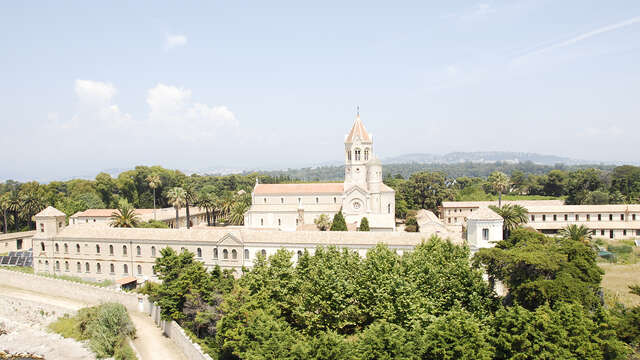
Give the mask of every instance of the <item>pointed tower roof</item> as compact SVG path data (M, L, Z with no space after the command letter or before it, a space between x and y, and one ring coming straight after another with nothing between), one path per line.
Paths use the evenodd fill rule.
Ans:
M51 206L49 206L34 216L37 217L53 217L66 216L66 214L55 208Z
M358 115L355 121L351 130L347 136L345 143L352 143L355 138L358 137L364 142L371 142L371 139L362 122L359 115Z

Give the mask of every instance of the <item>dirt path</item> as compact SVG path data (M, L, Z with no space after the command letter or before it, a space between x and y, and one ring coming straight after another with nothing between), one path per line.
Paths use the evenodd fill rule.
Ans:
M150 317L138 312L129 312L137 331L136 338L133 343L143 360L153 360L157 359L176 360L187 360L172 340L164 336L161 331L153 322ZM49 304L74 310L84 307L98 304L98 302L91 304L84 303L76 299L60 297L6 286L0 284L0 292L5 296Z

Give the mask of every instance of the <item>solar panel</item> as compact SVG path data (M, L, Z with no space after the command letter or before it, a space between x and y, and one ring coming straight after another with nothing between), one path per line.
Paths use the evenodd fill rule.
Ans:
M13 257L16 256L16 252L14 251L10 251L8 254L9 257Z
M9 262L9 257L7 256L0 256L0 264L3 265L7 265Z
M31 267L33 263L33 259L31 258L27 258L25 261L24 266L27 267Z
M23 252L19 251L15 253L14 256L19 257L23 257L23 255L24 257Z
M16 266L24 266L26 259L25 257L19 257L16 263Z
M7 265L15 265L17 262L18 258L16 257L10 257L9 260L9 264Z

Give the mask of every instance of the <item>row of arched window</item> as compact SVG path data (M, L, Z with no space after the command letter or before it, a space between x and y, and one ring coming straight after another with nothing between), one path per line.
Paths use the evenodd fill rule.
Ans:
M357 148L353 151L355 161L360 161L362 152L361 149ZM368 161L369 159L369 148L365 148L364 151L364 161ZM347 153L347 158L350 162L352 159L352 155L350 150L348 150Z
M141 246L137 245L136 248L136 256L142 256L142 250ZM109 255L115 255L115 250L114 245L109 245ZM95 246L95 254L101 254L101 246L97 243ZM121 255L126 256L128 252L127 245L123 245ZM69 253L69 245L64 242L63 247L64 254ZM55 253L60 253L60 246L58 243L54 243L54 249ZM156 250L155 246L151 246L151 256L154 257L156 256ZM81 253L81 248L80 244L76 244L75 249L76 253ZM45 243L41 241L40 246L42 251L45 251L46 247Z
M85 262L84 267L84 273L91 273L91 266L89 262ZM76 273L82 273L83 267L81 262L76 262ZM69 273L70 269L70 261L64 261L64 271ZM63 270L61 270L61 261L55 261L55 271L59 272ZM102 263L96 263L96 273L98 274L102 273ZM115 274L116 270L115 264L111 263L109 266L109 271L111 274ZM122 270L123 274L128 274L129 272L128 264L122 264ZM138 264L136 269L138 275L142 275L142 266ZM48 261L45 261L45 265L48 266Z

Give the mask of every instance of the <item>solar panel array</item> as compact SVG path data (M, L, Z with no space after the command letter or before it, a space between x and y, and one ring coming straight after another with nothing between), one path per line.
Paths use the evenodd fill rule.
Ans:
M32 248L28 250L20 251L10 251L6 256L0 256L0 265L11 266L18 266L31 267L33 263L33 255Z

